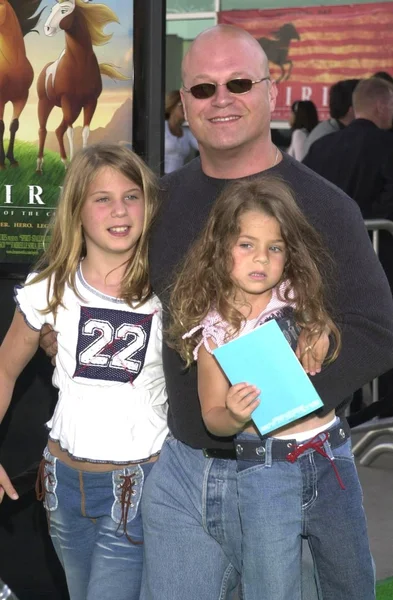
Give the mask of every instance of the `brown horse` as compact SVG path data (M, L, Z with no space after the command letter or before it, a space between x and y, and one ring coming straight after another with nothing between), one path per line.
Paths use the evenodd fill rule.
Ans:
M29 91L34 75L32 67L26 56L24 40L24 35L32 31L37 23L42 11L35 17L31 17L36 11L41 0L0 0L0 170L5 170L5 157L9 160L11 166L19 166L14 156L14 148L15 136L19 126L19 117L27 102ZM4 148L4 139L5 125L3 120L6 102L11 102L13 106L13 114L10 126L10 137L6 155Z
M66 167L67 159L63 138L66 130L70 148L70 159L73 155L73 124L78 117L82 109L84 114L82 134L83 148L87 145L90 129L90 124L97 106L97 101L102 91L101 73L116 79L128 79L109 64L99 64L92 46L107 43L112 35L105 35L102 30L109 23L119 21L113 11L103 4L88 4L82 0L58 0L44 26L45 35L52 36L62 29L65 33L66 47L57 60L46 65L40 74L37 82L39 130L39 149L37 161L37 173L42 173L45 140L47 133L46 124L52 109L56 106L62 108L63 118L56 132L60 150L61 159Z

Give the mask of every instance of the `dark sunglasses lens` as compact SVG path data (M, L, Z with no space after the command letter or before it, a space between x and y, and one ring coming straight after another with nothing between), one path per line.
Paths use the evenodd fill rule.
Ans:
M246 93L250 91L252 87L252 81L249 79L233 79L235 80L228 81L226 85L229 91L234 94L241 94Z
M206 99L211 97L214 95L216 88L215 84L211 83L201 83L203 84L198 84L191 87L190 90L193 96L198 99Z

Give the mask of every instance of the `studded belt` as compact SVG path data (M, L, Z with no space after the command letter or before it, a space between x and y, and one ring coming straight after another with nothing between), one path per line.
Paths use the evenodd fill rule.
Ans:
M298 456L308 449L317 449L315 440L328 441L331 448L336 448L345 443L350 436L350 429L346 420L342 420L327 431L323 431L316 435L311 442L305 441L300 443L293 439L285 439L273 438L271 442L271 454L272 460L277 460L294 462ZM246 460L251 460L255 462L265 462L266 446L267 438L259 440L240 440L235 443L235 450L237 459Z
M241 459L244 460L250 460L263 462L265 458L267 438L256 440L241 440L235 443L235 447L226 449L218 448L203 448L203 453L206 458L213 458L231 460ZM274 438L272 441L271 451L273 460L288 460L288 454L296 452L296 449L304 448L304 444L298 442L294 439L284 439ZM346 420L342 420L336 425L327 431L320 434L324 433L331 447L335 448L343 444L350 436L350 429Z
M231 460L236 460L237 456L235 448L231 448L226 449L216 448L202 448L203 453L206 458L215 458Z

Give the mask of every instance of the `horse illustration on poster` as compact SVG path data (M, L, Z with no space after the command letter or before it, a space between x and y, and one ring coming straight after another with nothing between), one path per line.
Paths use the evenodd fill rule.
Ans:
M92 46L103 45L111 39L112 34L106 34L102 31L106 25L113 22L119 23L117 16L110 8L103 4L88 4L83 0L57 0L44 26L44 33L48 36L52 36L63 30L65 34L65 48L56 61L47 64L40 73L37 83L39 132L39 148L37 160L37 173L42 173L45 140L47 133L46 125L49 115L55 106L61 108L63 118L55 132L58 141L61 159L66 167L67 157L64 144L64 135L67 131L71 159L74 153L73 134L73 125L83 108L82 146L87 146L91 122L96 109L98 99L102 91L102 82L101 75L106 75L116 80L128 80L113 66L106 63L99 64Z
M18 163L14 155L14 146L16 133L19 127L19 118L28 100L29 90L34 78L33 68L26 56L26 51L24 41L24 36L34 30L42 11L38 15L33 16L36 11L41 0L0 0L0 171L5 169L5 159L7 158L11 167L17 167ZM5 155L4 142L4 135L5 131L4 114L5 106L10 101L13 106L13 114L9 130L10 134L7 152Z
M292 40L300 40L300 36L293 23L286 23L277 30L271 33L274 39L263 37L258 39L258 41L265 52L269 61L280 68L281 74L276 80L276 83L287 80L290 78L293 66L293 61L288 57L290 46ZM285 65L290 65L286 72L285 70Z

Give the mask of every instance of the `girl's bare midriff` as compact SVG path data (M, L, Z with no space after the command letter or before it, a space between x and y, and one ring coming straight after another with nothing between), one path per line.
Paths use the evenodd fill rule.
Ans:
M51 454L57 458L63 463L72 468L83 471L98 472L104 472L111 471L127 467L131 467L138 463L117 464L119 463L98 463L73 459L66 451L62 450L58 442L52 440L48 440L48 448ZM142 462L154 462L158 459L158 455L152 457L148 460Z
M315 429L331 422L335 415L335 411L333 410L323 417L319 417L314 415L304 417L291 423L286 426L269 433L270 437L296 434ZM252 433L257 433L257 431L253 424L244 429L244 431Z

